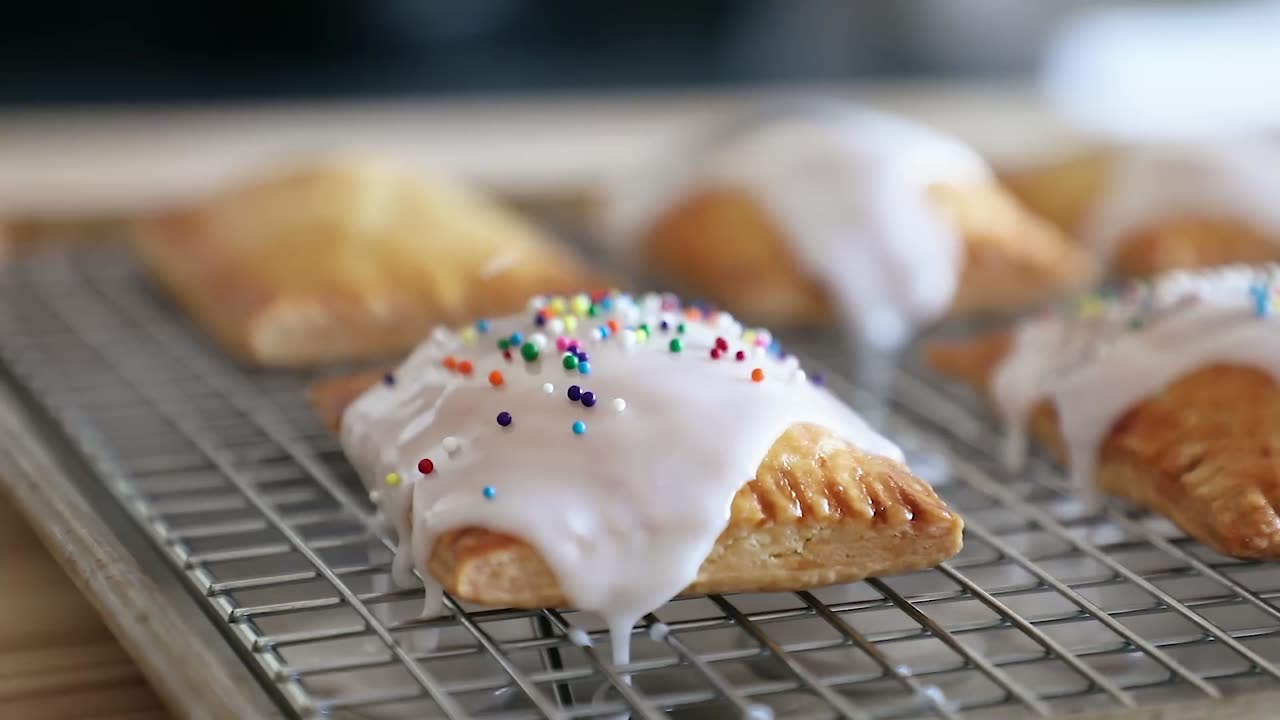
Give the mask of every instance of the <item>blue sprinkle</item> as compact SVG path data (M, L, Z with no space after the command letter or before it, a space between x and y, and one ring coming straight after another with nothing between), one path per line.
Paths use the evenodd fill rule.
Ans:
M585 361L581 361L578 365L578 369L581 374L585 375L590 374L591 370L590 362Z
M510 341L511 345L516 346L521 345L524 339L522 334L518 332L514 332L510 337Z
M476 321L475 326L476 330L480 333L487 333L490 327L488 319L481 319Z
M483 495L486 499L492 499L496 497L497 491L493 486L489 485L484 487L482 491Z
M602 309L607 311L612 309L614 302L611 296L606 295L606 296L602 298L599 304Z
M574 434L579 435L585 434L587 430L586 424L582 421L579 420L574 422L572 426L572 430Z
M1269 316L1271 311L1270 292L1270 288L1262 283L1256 283L1251 285L1249 291L1254 301L1255 307L1255 315L1260 318L1264 318Z

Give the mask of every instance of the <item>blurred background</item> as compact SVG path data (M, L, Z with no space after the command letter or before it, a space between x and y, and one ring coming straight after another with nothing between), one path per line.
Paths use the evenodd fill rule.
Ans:
M1280 2L1027 2L1023 0L907 0L896 2L750 0L667 3L477 0L262 3L207 2L165 3L122 0L110 3L20 3L7 8L0 30L0 212L87 212L200 190L269 157L340 145L367 146L454 168L492 185L523 191L582 187L599 174L627 167L688 125L766 96L807 94L840 95L923 119L961 136L1001 163L1025 162L1084 142L1275 126L1280 106L1274 72L1280 65Z
M70 14L62 3L23 3L8 10L0 34L0 100L8 105L160 102L261 99L602 91L869 79L1019 77L1033 72L1049 34L1068 16L1098 2L1027 2L1023 0L910 0L903 2L728 0L670 3L611 3L571 0L532 3L515 0L376 0L345 2L331 0L306 3L148 2L84 3Z

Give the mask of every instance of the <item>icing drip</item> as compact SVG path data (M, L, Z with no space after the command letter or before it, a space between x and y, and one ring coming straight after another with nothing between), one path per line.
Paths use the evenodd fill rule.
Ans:
M1104 257L1112 257L1126 237L1174 217L1200 217L1240 221L1273 238L1280 238L1280 166L1280 144L1272 140L1230 140L1214 143L1148 146L1135 148L1117 155L1107 181L1081 230L1082 236Z
M613 209L613 235L635 242L675 200L702 187L733 187L750 193L782 228L798 261L828 289L853 335L878 350L891 351L903 346L917 329L942 317L954 298L963 259L962 240L927 199L930 186L944 183L965 184L990 182L990 169L974 150L939 132L904 119L864 109L845 109L838 113L807 115L775 120L734 134L712 147L680 181L665 178L661 189L622 195Z
M348 458L378 495L381 509L394 525L400 541L394 565L397 582L410 583L416 567L434 600L440 590L425 566L435 540L450 529L479 527L525 539L544 557L573 606L603 615L611 633L616 661L625 663L633 624L687 587L728 522L732 497L754 473L772 443L791 425L804 421L826 426L865 451L902 459L902 453L832 394L808 381L794 359L772 350L768 331L745 329L727 314L682 307L670 296L649 295L639 299L613 294L536 300L530 312L453 332L439 329L384 382L366 391L344 413L341 439Z
M1272 307L1280 311L1276 280L1280 275L1280 264L1167 273L1150 283L1133 284L1113 299L1087 298L1079 303L1072 314L1043 317L1027 321L1017 329L1012 350L993 374L992 391L995 403L1010 432L1013 459L1019 459L1025 447L1024 427L1031 409L1042 400L1052 400L1057 410L1071 474L1080 487L1090 489L1098 449L1114 424L1131 408L1185 375L1205 366L1220 364L1256 367L1280 378L1280 334Z

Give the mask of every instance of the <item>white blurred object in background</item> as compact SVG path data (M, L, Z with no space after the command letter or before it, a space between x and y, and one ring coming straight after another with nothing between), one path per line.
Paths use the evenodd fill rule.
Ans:
M1117 141L1188 140L1280 130L1280 2L1268 1L1151 6L1089 10L1065 25L1047 48L1042 80L1049 103L1069 121L1094 134Z

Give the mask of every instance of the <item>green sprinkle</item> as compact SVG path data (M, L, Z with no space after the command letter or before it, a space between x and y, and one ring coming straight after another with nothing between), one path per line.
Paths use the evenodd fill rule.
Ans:
M587 314L592 317L598 316L599 311L597 304L592 304L588 309Z
M669 347L670 351L674 353L678 353L682 351L684 344L682 340L678 338L673 338L669 343Z
M537 359L539 355L539 349L531 342L525 342L521 347L520 352L525 361L531 362Z
M686 329L686 325L683 323L679 323L677 326L677 332L682 334L685 333Z
M497 341L497 345L500 350L504 351L510 348L510 341L506 338L502 338Z
M578 361L575 355L567 353L562 357L562 364L565 369L572 370L576 368L578 364Z

